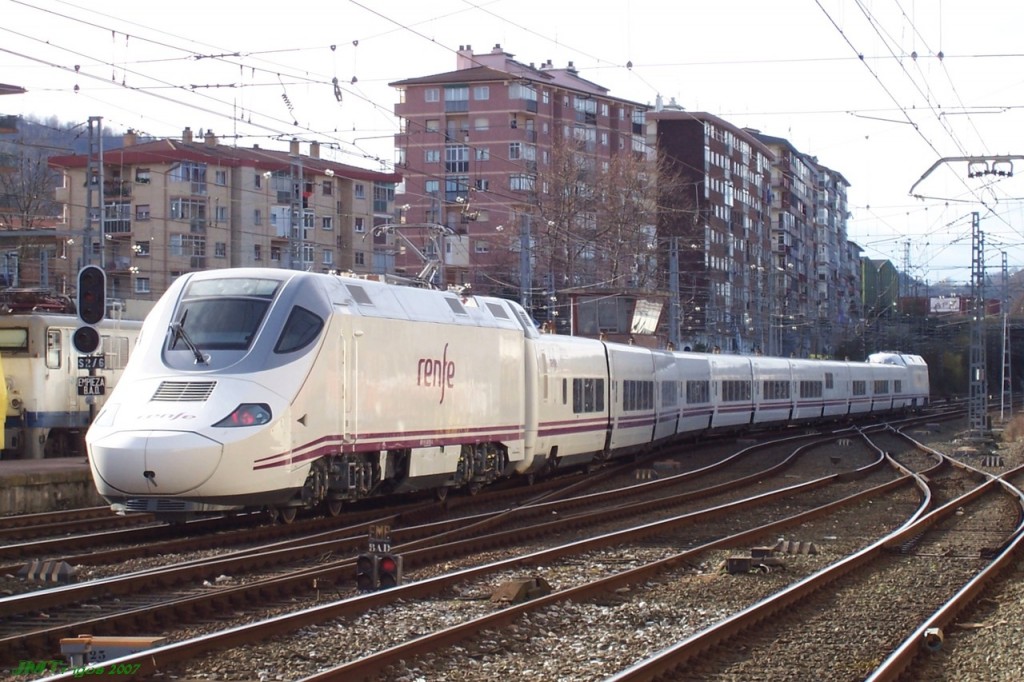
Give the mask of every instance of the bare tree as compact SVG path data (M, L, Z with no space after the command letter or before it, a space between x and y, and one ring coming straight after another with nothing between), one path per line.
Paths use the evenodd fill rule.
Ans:
M0 166L4 169L0 174L0 229L33 229L53 224L54 218L61 216L61 205L54 200L54 191L60 176L47 166L47 155L35 148L16 142L0 144Z

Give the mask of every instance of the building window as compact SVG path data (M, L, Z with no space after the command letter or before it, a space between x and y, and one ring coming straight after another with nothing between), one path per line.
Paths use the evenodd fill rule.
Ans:
M364 253L360 251L354 252L354 264L360 266L364 266L365 262Z
M262 261L262 245L258 244L254 244L254 261Z
M475 159L478 161L488 161L490 157L489 156L489 147L476 147L475 150Z
M473 89L473 100L489 100L489 86L475 86Z
M226 243L222 242L216 242L215 247L214 258L226 258Z
M333 195L333 188L334 182L331 180L325 180L322 184L322 192L324 196L328 196Z
M150 241L136 241L133 246L133 250L134 254L138 257L148 257L150 254Z
M425 128L426 132L431 132L436 133L440 131L440 123L439 119L429 119L425 121Z
M228 207L224 206L217 206L215 211L216 217L216 222L227 222L228 218Z
M465 112L469 110L469 90L468 86L462 85L457 85L453 86L445 86L445 112Z
M424 192L428 195L436 195L439 193L439 189L440 185L438 180L427 180L424 184Z
M258 189L261 188L262 182L262 174L258 172L254 174L254 187Z
M186 161L173 168L169 174L169 180L177 182L189 182L191 185L191 192L194 194L206 194L206 174L207 168L206 164Z
M169 253L173 256L197 257L206 256L205 241L205 237L200 235L186 234L171 234L169 242Z
M309 266L314 262L315 254L313 245L303 245L302 252L303 264Z
M354 195L356 199L365 199L365 185L358 183L354 185Z
M522 158L522 146L520 142L513 142L509 144L509 149L508 156L509 160L518 160Z
M227 174L225 170L215 170L215 184L221 186L225 186L227 183Z
M322 216L322 230L333 230L333 216Z
M450 202L455 201L460 197L464 199L468 199L469 189L469 178L466 176L453 176L445 178L445 200Z
M323 251L323 265L333 265L334 261L332 249L325 248Z
M357 233L361 233L365 232L365 219L362 217L354 217L354 231Z
M170 205L170 216L172 220L195 220L204 221L206 218L206 202L203 200L196 200L181 198L172 198Z
M424 91L424 102L438 102L440 97L440 92L438 88L426 88Z
M513 191L533 191L535 179L532 176L524 174L510 175L510 189Z
M482 191L487 191L489 188L489 179L476 179L475 182L475 189Z
M150 278L146 277L135 277L135 293L150 293Z
M474 130L479 131L485 131L489 130L489 119L486 117L478 117L474 119Z
M469 169L469 147L464 145L448 145L445 150L445 173L466 173Z
M150 220L150 204L136 204L135 219L138 220Z
M425 163L429 164L440 163L440 149L429 149L424 151L424 159Z
M546 105L549 104L550 100L550 92L547 90L543 90L542 93L542 103Z
M135 182L142 184L150 184L150 168L137 168L135 175Z
M484 254L489 253L489 243L483 240L475 241L474 252L478 254Z
M281 259L281 251L280 247L275 246L271 246L270 260L278 263Z
M262 225L262 209L254 209L253 218L254 225Z

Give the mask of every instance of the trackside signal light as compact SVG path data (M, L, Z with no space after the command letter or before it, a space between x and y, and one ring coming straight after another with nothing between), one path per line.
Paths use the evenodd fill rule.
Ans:
M105 293L106 283L104 270L98 266L86 265L79 270L78 281L77 301L79 318L86 324L98 324L105 317Z
M395 587L401 583L402 571L402 559L400 555L385 553L377 557L378 563L377 580L379 589L385 589Z
M378 558L377 555L370 553L362 553L357 556L356 565L356 582L357 590L361 592L373 591L377 589Z

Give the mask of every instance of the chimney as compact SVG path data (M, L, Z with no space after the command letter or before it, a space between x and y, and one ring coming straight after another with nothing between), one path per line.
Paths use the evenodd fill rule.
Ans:
M457 70L472 68L477 65L473 57L473 53L471 45L467 44L468 45L460 45L457 54Z
M289 154L297 157L300 153L299 146L299 142L297 138L293 138L290 143Z
M569 60L568 65L566 71L571 74L576 74L578 73L575 67L574 66L574 62Z
M183 131L182 138L182 143L190 143L193 141L193 137L192 132L190 127L186 127Z
M310 143L309 156L314 159L320 159L320 143L315 141Z
M204 136L204 142L206 146L212 147L216 147L218 143L217 137L215 135L211 130L207 130Z
M123 140L123 146L126 147L134 146L137 141L137 135L133 129L128 129L124 135Z

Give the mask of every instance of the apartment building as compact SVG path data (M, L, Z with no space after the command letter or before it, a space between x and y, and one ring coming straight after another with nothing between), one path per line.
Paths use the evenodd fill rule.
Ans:
M607 89L582 77L571 62L563 69L547 61L539 65L521 63L499 45L482 54L465 45L458 50L456 70L390 83L399 92L395 111L401 126L395 137L396 166L404 178L404 192L395 202L404 208L406 236L420 247L424 255L441 261L445 285L470 285L479 293L519 294L541 321L554 310L539 303L600 276L601 253L593 244L581 244L601 220L589 207L570 214L547 208L558 194L558 169L564 161L575 164L574 195L584 196L591 192L597 176L618 157L644 155L644 105L611 96ZM412 268L421 265L407 252L394 260L397 268ZM570 262L554 258L559 238L562 250L574 254Z
M859 261L850 257L847 247L846 223L849 213L846 193L849 184L841 174L820 164L817 158L797 150L788 140L751 131L755 137L772 150L775 160L771 175L771 237L773 253L772 281L777 300L775 334L772 349L786 355L792 354L802 357L832 355L839 340L859 319Z
M769 215L772 151L750 133L706 112L688 112L673 104L647 112L649 144L667 159L672 169L684 179L681 190L660 198L657 226L659 240L675 239L678 259L680 344L683 349L749 353L770 351L775 294L770 276L772 264ZM669 272L668 253L662 250L661 271Z
M65 207L66 232L77 235L61 247L76 267L88 263L102 265L108 276L108 298L154 302L175 278L186 272L217 268L254 266L365 273L373 271L373 226L389 222L394 210L394 187L402 178L397 174L377 172L320 158L320 145L312 141L304 151L294 139L288 151L223 145L211 130L196 136L186 127L181 138L140 142L131 130L124 137L124 147L102 153L102 164L86 155L52 156L50 166L64 171L64 183L55 196ZM90 184L93 189L93 215L87 220Z

